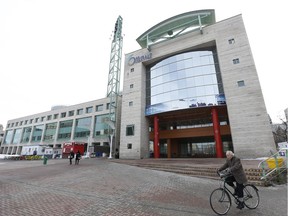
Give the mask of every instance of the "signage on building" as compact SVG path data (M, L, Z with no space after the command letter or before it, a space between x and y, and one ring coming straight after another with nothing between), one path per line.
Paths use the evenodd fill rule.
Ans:
M143 55L139 56L134 57L136 56L131 55L128 59L128 65L131 66L137 63L138 63L148 60L152 58L152 53L150 52Z

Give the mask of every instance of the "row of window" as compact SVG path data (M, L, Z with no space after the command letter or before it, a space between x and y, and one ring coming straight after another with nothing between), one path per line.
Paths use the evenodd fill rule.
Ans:
M93 106L89 106L89 107L77 109L78 110L73 110L66 112L56 113L56 114L39 117L37 117L33 119L28 119L23 121L12 123L7 125L7 128L15 127L24 125L36 123L52 120L58 119L59 117L62 118L71 117L75 115L76 112L76 115L81 115L85 113L87 114L89 113L93 113ZM99 112L104 110L104 105L102 104L95 106L95 112ZM109 110L110 108L110 103L107 103L106 106L106 110Z
M57 131L57 122L49 123L45 125L44 124L35 126L31 126L23 128L19 128L12 130L7 130L6 135L4 140L4 144L13 144L33 142L49 141L65 139L72 139L72 131L74 131L74 138L86 138L90 136L91 130L91 117L86 118L76 119L74 130L73 129L73 120L69 120L65 121L59 123L59 128ZM93 137L104 135L109 135L109 129L107 124L103 123L103 118L107 118L109 115L104 115L100 116L96 116L95 119L94 129L94 133ZM134 136L134 125L126 125L126 136Z

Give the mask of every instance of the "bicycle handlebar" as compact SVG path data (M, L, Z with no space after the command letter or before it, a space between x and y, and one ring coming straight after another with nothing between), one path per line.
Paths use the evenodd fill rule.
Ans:
M226 168L228 169L226 169L222 171L217 170L217 173L220 178L226 178L232 176L233 176L233 175L230 170L231 169Z

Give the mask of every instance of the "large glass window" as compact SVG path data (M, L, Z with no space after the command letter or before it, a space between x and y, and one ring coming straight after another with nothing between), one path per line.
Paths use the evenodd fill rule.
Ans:
M22 130L23 129L16 129L14 133L13 141L12 142L13 144L17 144L20 143L21 136Z
M31 143L32 142L40 142L42 137L42 133L44 128L44 125L36 125L38 126L34 126L32 137Z
M223 95L222 79L221 79L216 50L212 48L210 50L202 51L193 51L176 55L165 59L147 69L147 84L146 89L147 93L146 104L146 115L169 111L173 110L190 108L202 106L218 105L217 100L218 95Z
M7 130L6 135L4 142L4 144L11 144L13 135L13 130Z
M58 139L70 139L71 137L72 128L73 124L73 120L66 120L68 121L64 121L60 122L58 137Z
M50 140L54 140L55 138L57 126L57 123L55 122L53 123L46 124L45 128L44 141Z
M22 138L21 143L28 143L29 141L32 129L32 127L25 127L23 131L23 135Z
M86 137L90 136L91 121L91 117L86 118L76 119L75 134L74 138Z
M109 128L108 124L104 122L105 117L106 118L109 118L109 114L105 114L107 115L101 115L95 116L95 123L94 127L95 129L94 136L98 136L109 135Z

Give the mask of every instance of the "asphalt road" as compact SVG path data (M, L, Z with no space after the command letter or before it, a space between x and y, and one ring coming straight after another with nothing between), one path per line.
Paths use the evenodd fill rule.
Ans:
M0 160L0 216L7 216L51 216L99 216L139 216L154 216L163 215L167 216L210 215L215 215L209 204L210 193L219 186L219 181L210 179L192 177L165 172L146 169L112 162L114 160L94 158L96 159L82 159L79 165L69 165L68 159L48 160L47 166L41 161L14 161ZM269 187L259 187L260 204L256 210L250 210L246 208L239 210L233 205L227 215L264 216L287 216L287 184Z

